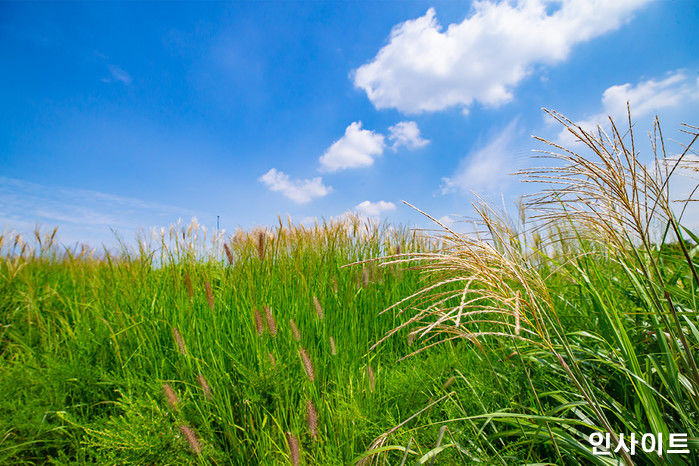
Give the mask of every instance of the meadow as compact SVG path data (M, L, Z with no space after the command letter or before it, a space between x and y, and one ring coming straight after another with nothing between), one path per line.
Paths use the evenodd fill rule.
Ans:
M551 144L547 166L522 172L523 180L543 186L540 192L525 200L514 218L481 202L475 204L475 229L466 235L434 220L436 231L424 231L351 218L304 226L280 219L278 226L235 234L209 233L195 222L139 236L136 246L113 251L59 247L55 231L39 232L31 240L7 233L0 238L0 464L354 464L696 464L699 429L698 233L682 226L682 204L672 203L667 190L676 169L699 171L691 152L697 128L686 127L690 137L680 155L667 155L658 124L652 130L653 164L639 159L633 132L590 133L551 113L583 143L576 152ZM621 435L660 433L666 441L659 450L594 454L589 435L610 435L613 449ZM670 453L667 441L673 433L687 434L688 453Z

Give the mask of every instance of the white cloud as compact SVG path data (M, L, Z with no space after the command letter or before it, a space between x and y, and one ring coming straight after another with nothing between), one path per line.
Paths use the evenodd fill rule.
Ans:
M382 201L372 202L367 200L360 203L344 212L343 214L339 215L336 219L341 221L353 218L358 218L364 221L369 221L378 222L384 213L396 210L396 206L393 202Z
M273 168L257 179L272 191L280 192L285 196L295 202L301 204L307 203L315 198L322 197L332 191L332 188L323 184L321 176L310 179L298 180L293 180L286 174Z
M471 153L461 160L456 172L450 177L442 178L441 193L445 194L458 191L463 193L478 192L500 188L511 178L509 174L515 171L513 142L516 132L516 120L514 120L494 138L483 147Z
M346 169L372 166L376 158L382 155L387 147L386 138L383 134L372 130L362 129L362 122L352 122L346 129L345 133L339 140L335 141L319 159L321 165L320 170L324 172L335 172ZM412 121L403 121L389 127L389 133L388 140L392 143L390 147L395 151L402 147L412 150L428 145L429 140L423 138L416 122Z
M362 129L362 123L359 121L351 123L346 129L345 133L339 140L335 141L325 153L320 158L321 170L327 172L334 172L345 169L372 166L375 157L382 155L385 145L384 136L373 131Z
M690 78L684 71L675 71L667 75L664 79L658 80L651 79L642 81L635 85L629 83L612 86L605 90L602 97L602 112L575 123L586 130L593 130L599 125L605 127L610 115L615 121L627 121L627 102L630 103L632 118L636 119L645 117L666 109L695 104L699 99L699 78ZM558 141L564 144L573 142L576 138L566 130L564 130L559 134Z
M618 28L632 13L650 0L568 0L564 1L536 0L521 0L517 2L499 2L479 1L474 4L474 13L459 23L450 24L445 30L437 21L434 8L430 8L424 16L399 24L393 28L388 42L371 61L358 68L354 74L354 85L364 90L376 109L394 108L406 113L415 113L440 110L459 105L465 110L476 101L493 107L511 101L513 88L539 64L549 65L566 60L573 46Z
M454 225L456 221L452 216L449 215L445 215L441 217L438 220L441 224L447 227L450 227Z
M116 65L110 64L108 66L111 77L104 80L106 82L110 82L117 81L122 83L128 86L133 82L132 78L129 73L122 68Z
M354 207L353 211L357 212L358 214L370 217L377 217L386 212L396 210L396 206L394 203L381 200L382 201L372 202L367 200L362 202Z
M409 149L417 149L426 146L430 141L426 139L422 138L421 134L416 122L412 121L402 121L388 128L389 134L388 138L392 143L392 149L396 151L399 147L403 146Z

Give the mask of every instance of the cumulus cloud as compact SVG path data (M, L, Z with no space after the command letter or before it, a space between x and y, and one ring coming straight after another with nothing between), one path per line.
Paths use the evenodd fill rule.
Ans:
M320 158L321 170L327 172L334 172L345 169L371 166L374 162L375 157L382 155L385 145L385 139L383 135L370 130L362 129L362 123L359 121L351 123L346 129L345 133L339 140L335 141L325 153Z
M400 147L405 147L409 149L417 149L426 146L430 141L422 137L420 131L416 122L412 121L402 121L388 128L389 134L388 138L392 143L392 149L396 150Z
M465 110L476 101L489 106L501 105L513 99L513 88L532 71L536 65L549 65L566 60L573 46L618 28L636 10L650 0L568 0L562 1L540 0L521 0L516 2L498 2L480 1L475 3L473 13L462 21L443 28L436 19L435 10L431 7L424 16L399 24L393 28L388 42L371 61L359 67L354 73L354 85L363 90L377 109L394 108L406 113L415 113L440 110L459 105Z
M363 124L359 121L351 123L346 129L345 133L340 139L334 142L320 158L320 170L324 172L335 172L346 169L372 166L376 158L382 155L388 146L384 135L378 132L361 128ZM423 138L417 125L414 121L403 121L389 127L388 141L391 142L390 148L394 150L403 147L412 150L423 147L430 141Z
M586 130L592 130L599 125L604 126L608 121L608 115L616 121L624 121L627 117L627 102L630 103L633 118L640 118L654 114L662 110L693 104L699 101L699 78L691 78L682 70L668 73L665 78L660 80L650 79L633 85L629 83L612 86L605 90L602 97L602 111L576 123ZM559 135L559 142L564 143L574 142L575 137L564 129Z
M384 212L392 211L396 209L396 205L394 203L381 200L382 201L372 202L367 200L362 202L354 207L353 211L361 215L369 217L376 217L381 216Z
M372 202L367 200L359 203L333 219L341 221L359 218L360 220L378 222L385 213L396 210L396 206L394 203L381 200L380 201Z
M257 179L273 192L281 192L284 196L299 204L309 203L312 199L322 197L332 191L332 188L323 184L321 176L310 179L298 180L293 180L286 174L273 168Z
M468 193L473 192L480 192L500 188L505 184L514 170L513 141L516 134L516 120L511 122L508 126L481 148L469 154L461 160L457 169L452 176L442 178L441 193L445 194L456 192Z

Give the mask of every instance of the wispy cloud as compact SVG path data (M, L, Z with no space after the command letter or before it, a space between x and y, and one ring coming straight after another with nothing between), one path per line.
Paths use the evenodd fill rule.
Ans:
M363 90L377 109L394 108L405 113L415 113L440 110L458 105L465 111L475 101L491 106L501 105L513 99L513 89L538 65L548 65L564 61L574 46L616 29L649 0L567 0L551 11L552 2L543 0L521 0L516 2L503 1L499 2L483 1L475 2L473 14L462 21L443 28L439 23L434 9L430 8L424 16L398 24L393 28L388 42L371 61L358 68L354 74L354 84Z
M163 204L153 203L133 198L115 196L110 194L87 190L42 185L12 178L0 177L0 231L16 230L25 232L38 225L49 228L59 225L59 235L65 241L82 241L107 242L114 239L112 231L131 234L141 227L160 226L175 222L179 218L190 218L196 215L193 211Z
M517 133L517 121L513 120L496 136L489 141L482 147L470 153L460 161L458 168L452 176L442 178L441 194L456 192L468 193L473 192L480 192L501 188L510 180L509 174L514 171L514 139Z
M281 193L288 198L299 204L304 204L309 202L315 198L323 197L332 191L332 187L324 185L321 177L301 180L299 179L293 180L286 174L273 168L257 179L272 191Z
M109 64L108 68L110 75L109 77L103 79L104 82L119 82L127 86L131 85L133 81L132 77L127 71L122 68L118 66L113 64Z

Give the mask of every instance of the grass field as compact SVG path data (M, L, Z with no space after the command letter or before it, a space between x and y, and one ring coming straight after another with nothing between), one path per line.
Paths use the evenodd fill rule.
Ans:
M556 150L556 170L534 169L523 174L530 180L556 188L533 197L516 223L485 205L477 204L482 235L453 233L446 225L433 235L350 219L308 227L284 223L266 230L212 237L196 224L174 227L139 240L137 248L108 253L86 249L69 252L54 245L51 232L27 241L11 234L0 238L0 463L213 464L345 464L355 462L401 463L572 464L697 464L699 323L696 232L684 228L666 193L671 170L657 171L639 162L627 139L616 131L608 138L583 132L561 119L587 145L585 156ZM645 433L687 433L689 454L649 453L594 455L587 436L595 432L641 436Z

